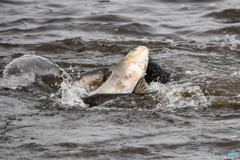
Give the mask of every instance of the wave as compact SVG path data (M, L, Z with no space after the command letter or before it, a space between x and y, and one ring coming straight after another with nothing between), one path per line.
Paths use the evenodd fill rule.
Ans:
M14 28L3 30L0 31L0 33L7 34L13 34L28 33L40 33L44 32L43 33L47 31L53 31L60 30L64 30L64 27L63 26L49 25L45 25L41 26L32 28L25 29L19 28Z
M39 151L38 152L49 150L42 145L42 144L35 143L31 142L33 143L26 143L16 147L23 150Z
M240 33L240 27L238 26L229 26L231 27L226 27L218 29L210 30L209 30L204 33L211 34L230 34L235 35L233 34L239 35Z
M203 17L213 17L220 20L220 22L225 23L239 23L240 21L240 9L228 9L218 12L213 12L206 15Z
M133 21L128 17L120 15L110 14L105 14L103 15L95 15L86 17L82 20L90 21L94 21L109 22L114 22L125 23Z
M1 0L0 3L0 4L4 4L17 5L25 5L35 3L30 1L30 2L23 1L19 1L7 0Z
M128 34L142 36L156 36L158 35L154 34L154 29L150 26L146 24L136 23L129 23L131 24L127 24L116 26L114 30L114 31L119 34L119 33L122 34Z
M6 66L3 72L3 78L4 78L2 82L1 87L7 87L15 89L19 86L25 86L32 83L36 81L36 76L41 76L41 80L46 83L54 86L57 83L62 82L61 78L68 80L66 81L71 81L71 76L56 64L45 58L39 56L33 55L25 55L23 56L15 59L10 63Z
M218 0L156 0L160 2L173 3L204 3L215 2L219 2L219 0ZM221 1L223 0L220 0Z

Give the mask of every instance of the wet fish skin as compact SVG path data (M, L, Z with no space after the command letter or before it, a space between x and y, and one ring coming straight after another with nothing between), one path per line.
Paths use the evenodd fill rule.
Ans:
M73 86L80 87L84 87L85 85L89 85L98 84L98 86L99 86L107 80L111 74L112 73L109 67L104 67L102 68L98 68L88 72L83 73L79 78L74 80L72 84ZM153 59L149 58L148 66L147 69L145 77L145 80L148 84L154 81L155 82L159 82L164 84L170 81L170 76L171 74L166 71L166 70L162 68L162 66L155 62Z
M164 84L170 81L170 76L171 74L169 73L160 66L162 65L160 65L154 61L150 58L149 60L148 67L146 72L145 79L148 84L152 82L159 82Z
M132 93L139 79L145 76L147 68L149 55L149 51L147 47L143 46L140 46L130 51L120 62L115 65L111 66L110 69L112 73L108 79L96 90L91 94L110 93Z
M100 68L92 70L93 71L86 72L82 74L81 75L79 78L74 81L73 80L72 86L81 87L87 88L95 86L95 87L99 87L100 85L106 81L111 74L111 72L109 68L107 67L103 67L105 68Z
M119 93L117 94L96 94L83 98L83 101L84 103L89 105L89 107L98 106L106 102L120 97L120 98L127 97L132 97L137 95L130 93L131 94L127 93Z

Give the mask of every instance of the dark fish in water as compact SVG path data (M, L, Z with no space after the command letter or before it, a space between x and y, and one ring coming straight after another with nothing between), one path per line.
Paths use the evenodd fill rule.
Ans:
M150 58L149 60L148 67L146 72L145 79L147 83L154 82L159 82L164 84L170 81L170 73L169 73L162 68L159 64L155 62Z
M108 79L112 72L111 72L109 68L105 67L106 68L98 68L88 72L86 72L80 75L80 78L76 79L72 84L73 86L82 87L86 88L88 91L92 91L96 89L101 85Z
M116 94L96 94L83 98L83 102L91 106L97 106L102 104L110 100L115 99L119 97L125 97L134 96L134 94L120 93Z

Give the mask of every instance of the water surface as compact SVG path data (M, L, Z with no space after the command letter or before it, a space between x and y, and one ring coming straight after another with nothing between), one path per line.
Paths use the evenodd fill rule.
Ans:
M142 0L121 1L109 0L80 1L74 0L65 1L35 0L1 0L0 5L0 129L0 159L190 159L233 159L235 156L221 156L215 153L240 152L240 40L240 12L238 0L152 0L147 2ZM75 90L64 84L57 88L47 85L43 79L30 75L8 79L3 78L4 67L16 58L29 54L42 56L51 60L65 70L73 77L77 77L82 73L100 67L106 67L119 61L130 50L140 45L146 45L150 50L150 56L158 63L171 73L171 82L167 84L153 83L148 87L158 93L154 95L147 95L139 98L119 99L113 100L93 108L89 108L77 97L84 92L83 90ZM61 98L55 95L59 89L66 89L68 94Z

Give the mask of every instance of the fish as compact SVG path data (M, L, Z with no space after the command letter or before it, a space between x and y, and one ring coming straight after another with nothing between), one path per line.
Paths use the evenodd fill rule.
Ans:
M108 68L102 68L91 71L86 73L82 75L80 79L76 80L72 85L78 86L82 86L96 84L100 85L87 97L83 98L84 103L91 105L89 106L94 106L98 105L115 98L120 97L132 96L132 94L139 95L148 94L149 92L147 88L147 84L154 81L156 82L159 81L163 83L168 83L170 74L167 72L159 65L150 58L149 57L149 51L147 47L143 46L140 46L130 51L119 63L115 64Z
M111 74L112 73L108 67L101 67L103 68L98 68L84 73L80 75L80 77L74 80L73 81L71 85L77 87L84 88L89 92L96 90L99 87L108 79Z
M107 94L128 93L132 93L137 85L139 80L143 78L145 76L148 64L149 58L149 51L147 47L143 46L140 46L132 50L119 62L118 63L111 66L110 69L112 73L106 81L99 87L94 91L90 94Z
M148 66L145 77L145 81L149 84L152 82L158 82L164 84L168 83L169 81L170 83L170 76L171 74L164 69L163 68L163 67L156 62L150 57L149 60Z
M109 67L102 67L100 68L94 69L90 71L82 73L79 78L75 78L73 81L72 86L79 87L85 87L89 89L89 87L92 91L99 87L108 79L112 72ZM157 63L150 57L149 56L149 60L147 69L145 77L144 77L147 84L150 84L152 82L158 82L164 84L169 82L170 80L170 76L171 74L165 70L162 66Z
M74 81L73 85L78 87L95 86L95 90L91 92L90 96L84 97L82 101L90 106L90 107L100 105L107 101L121 97L132 97L134 93L134 95L139 95L150 94L147 88L147 84L154 82L166 83L170 81L169 76L170 78L170 74L166 71L157 63L152 60L149 56L149 49L145 46L139 46L128 53L121 61L116 64L112 65L111 67L99 68L86 73L82 74L80 78Z
M41 76L41 79L47 84L51 86L55 85L55 84L59 85L63 79L66 83L70 83L72 86L88 88L90 94L86 97L81 97L85 103L91 106L99 105L109 100L114 99L118 97L136 97L136 95L150 94L146 85L155 82L165 83L169 82L170 73L164 70L160 65L150 58L149 53L149 49L145 46L140 46L130 51L120 62L119 62L108 67L98 68L88 72L81 74L79 78L75 79L69 75L66 71L50 60L46 58L40 56L34 55L25 55L21 57L15 59L5 67L5 69L3 73L5 78L12 75L32 74L37 76L37 77ZM51 80L54 82L47 82ZM50 76L53 74L55 76Z

